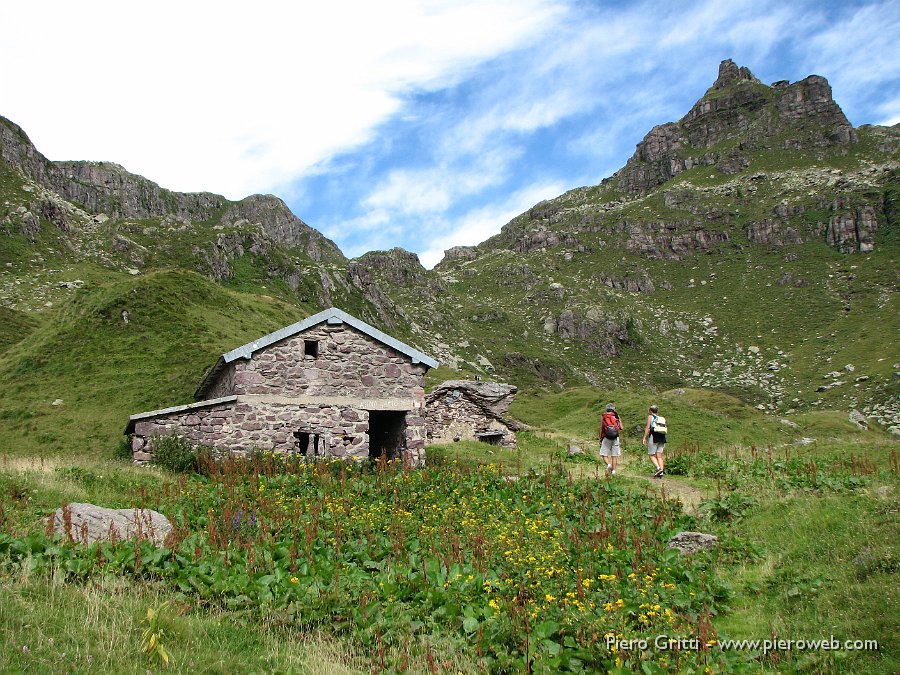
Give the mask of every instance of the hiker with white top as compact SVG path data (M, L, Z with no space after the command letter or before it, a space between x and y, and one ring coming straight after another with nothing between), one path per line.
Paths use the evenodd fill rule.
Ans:
M666 440L667 426L666 419L658 414L658 406L652 405L649 409L649 413L645 430L642 442L648 449L649 456L656 469L653 478L660 478L664 477L664 460L663 453L665 448Z

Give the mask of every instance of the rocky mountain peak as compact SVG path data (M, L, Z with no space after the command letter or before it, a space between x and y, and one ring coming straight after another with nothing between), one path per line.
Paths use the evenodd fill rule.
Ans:
M720 63L717 80L681 120L656 126L637 144L636 151L617 176L617 188L625 193L640 194L650 191L684 171L701 166L714 166L725 175L738 173L750 167L752 154L759 151L816 149L848 145L856 141L856 132L832 96L830 86L825 78L813 75L793 84L781 80L770 87L759 81L749 70L728 59Z
M712 87L713 90L719 90L727 88L742 81L760 82L747 67L739 67L732 59L726 59L721 62L719 66L718 76Z

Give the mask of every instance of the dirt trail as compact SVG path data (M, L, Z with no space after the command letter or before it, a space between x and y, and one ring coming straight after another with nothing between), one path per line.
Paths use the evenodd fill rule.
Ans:
M689 484L679 477L666 476L662 479L652 478L649 474L651 465L644 448L639 448L644 452L639 456L634 453L633 444L624 451L621 465L623 477L645 481L648 485L648 490L669 498L679 499L686 513L696 515L701 502L709 497L706 492ZM561 441L566 445L575 445L589 452L596 451L595 446L578 439L574 439L559 432L540 432L546 437ZM568 469L575 475L580 477L599 476L603 475L598 468L581 465L576 465Z
M656 479L649 476L628 475L629 478L635 478L646 482L650 485L649 491L664 495L668 498L676 498L681 501L685 512L692 515L697 515L699 504L708 497L703 491L682 481L677 477L666 476L662 479Z

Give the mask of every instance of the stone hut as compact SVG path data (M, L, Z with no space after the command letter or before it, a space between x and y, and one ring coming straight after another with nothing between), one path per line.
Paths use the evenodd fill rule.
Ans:
M256 449L300 454L310 458L359 458L384 456L403 459L410 467L423 465L426 439L424 377L428 369L438 366L434 359L339 309L331 308L221 355L194 394L198 402L131 415L124 433L131 435L134 461L143 462L152 458L154 437L175 433L197 444L243 453Z
M426 412L427 438L429 443L445 443L463 440L475 440L508 448L516 448L516 431L526 429L525 425L508 417L507 412L517 390L515 386L501 383L463 380L450 380L442 383L426 397L425 408Z

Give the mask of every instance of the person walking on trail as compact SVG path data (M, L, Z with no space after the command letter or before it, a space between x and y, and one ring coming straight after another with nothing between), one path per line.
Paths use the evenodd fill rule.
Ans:
M660 478L664 477L664 458L663 454L665 449L667 426L665 418L658 414L658 405L650 406L645 430L642 441L642 444L647 447L650 458L655 467L654 478Z
M615 409L614 404L610 403L601 417L598 435L600 442L600 455L607 465L607 475L615 475L618 464L618 460L621 455L622 447L620 441L620 433L624 428L620 418Z

